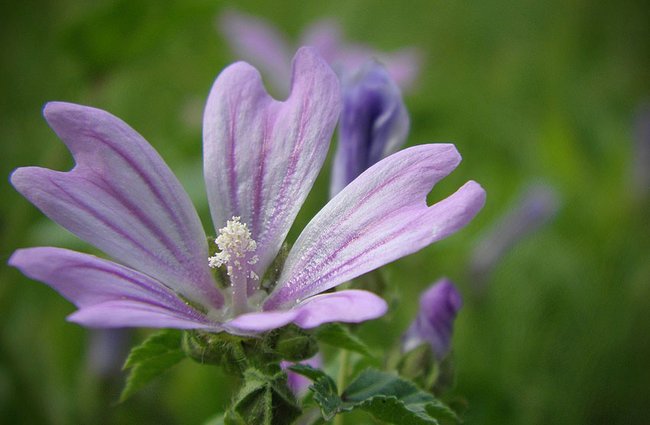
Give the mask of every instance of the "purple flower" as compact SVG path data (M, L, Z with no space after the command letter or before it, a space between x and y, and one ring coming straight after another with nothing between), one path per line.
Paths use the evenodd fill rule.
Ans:
M334 20L327 19L316 22L306 29L300 39L299 45L313 46L325 60L342 76L357 72L369 59L376 58L385 65L389 73L399 86L406 90L412 86L419 72L420 62L420 54L415 48L407 48L391 53L381 53L361 44L344 43L340 26ZM286 92L286 81L290 71L289 64L293 48L279 31L269 23L261 19L234 11L227 11L220 16L218 24L231 48L243 59L260 68L271 80L274 87Z
M535 231L555 215L559 207L559 201L557 193L552 187L540 184L527 189L521 198L511 210L507 212L479 242L473 252L469 268L471 275L472 284L475 290L481 291L488 277L501 258L519 241Z
M343 102L339 130L339 141L333 165L331 187L331 195L334 196L370 166L399 149L405 142L409 128L409 118L399 90L383 66L371 60L361 70L358 74L343 81Z
M53 220L112 257L115 262L60 248L41 247L16 250L9 262L31 278L47 283L79 307L68 319L90 327L164 327L196 329L245 335L269 330L291 323L308 329L330 321L358 322L382 316L387 309L385 301L370 292L355 290L321 293L449 235L466 225L483 206L485 194L481 186L471 180L451 196L429 207L425 199L432 186L455 168L461 159L453 144L422 145L402 151L375 164L337 195L311 220L292 247L279 275L269 288L260 284L279 250L324 161L339 112L340 98L338 78L311 48L299 49L294 61L291 94L285 102L272 99L264 89L259 73L247 63L235 63L224 70L214 83L204 113L204 178L219 251L209 252L206 236L197 214L182 186L152 147L124 122L104 111L79 105L56 102L45 105L44 117L74 155L76 165L69 173L34 167L18 168L10 178L15 188ZM223 289L217 285L209 266L220 267L229 284Z
M429 344L438 359L444 358L449 351L453 328L453 323L459 310L462 306L462 300L461 295L450 280L443 278L435 283L421 295L419 312L402 339L402 351L407 352L422 344Z
M280 364L281 368L286 371L288 380L287 381L289 387L297 397L303 395L310 385L312 381L304 376L287 369L296 364L301 364L310 366L316 368L320 368L323 363L321 353L317 353L316 355L306 360L298 362L282 361Z

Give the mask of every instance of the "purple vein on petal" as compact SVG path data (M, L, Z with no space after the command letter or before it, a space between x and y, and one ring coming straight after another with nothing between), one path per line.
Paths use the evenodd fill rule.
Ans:
M20 269L27 276L44 282L59 292L81 309L100 305L110 302L121 302L129 300L142 305L149 305L200 324L211 324L204 314L199 312L182 301L173 290L156 280L137 271L94 256L60 248L38 247L17 250L12 256L8 264Z
M469 222L484 204L484 191L476 182L469 182L451 196L429 207L426 203L426 196L434 184L452 171L461 160L453 145L420 145L401 151L381 161L366 171L342 191L309 223L296 242L288 257L277 287L264 304L264 309L270 310L285 306L325 290L415 251L454 232Z
M341 225L348 223L354 215L368 200L385 188L391 185L395 180L399 179L400 175L396 175L384 180L369 191L348 211L341 216L338 223ZM363 234L371 234L372 230L382 225L386 218L382 220L378 220L363 228L357 230L346 237L345 240L338 244L335 250L331 252L324 261L325 265L329 263L342 251L343 251ZM321 252L325 252L327 249L323 240L321 239L310 249L308 254L303 253L301 256L301 263L307 265ZM415 167L409 167L408 170L418 167ZM286 285L292 285L288 281ZM386 241L391 239L387 237Z
M50 125L70 149L76 162L75 168L65 173L36 167L17 169L12 176L13 185L48 216L83 239L93 244L118 260L165 282L195 301L218 307L223 304L223 298L215 286L207 265L207 244L198 216L184 190L155 150L137 133L122 121L106 112L93 108L53 101L46 106L44 113Z
M229 136L226 141L227 145L227 151L228 159L227 163L228 171L228 178L229 198L232 210L236 212L240 210L237 191L239 186L238 183L236 165L237 164L236 157L236 141L235 126L231 125L229 128ZM228 100L230 117L229 123L237 123L237 114L232 104L238 104L240 100L234 102L229 96L229 102ZM241 95L240 91L235 93L238 99Z
M246 63L236 63L225 69L215 82L208 100L204 116L204 153L206 187L215 229L221 228L234 216L240 216L242 222L247 224L257 245L258 262L253 265L253 271L261 277L276 255L326 156L330 138L333 132L340 107L340 94L338 80L327 64L320 59L312 49L304 48L298 51L294 60L291 95L284 101L274 100L265 90L259 72ZM229 143L234 145L235 155L229 155ZM236 169L237 179L232 178L230 167ZM229 201L235 195L237 203Z
M277 221L286 210L287 203L286 201L289 188L289 184L293 178L296 171L296 167L304 141L304 130L305 124L304 120L305 116L304 112L308 104L306 99L303 99L303 106L300 110L299 115L299 122L297 139L290 156L290 160L284 177L280 186L280 190L278 195L275 199L272 209L273 213L268 219L268 226L272 228L277 226ZM264 233L258 242L262 246L268 243L269 233Z

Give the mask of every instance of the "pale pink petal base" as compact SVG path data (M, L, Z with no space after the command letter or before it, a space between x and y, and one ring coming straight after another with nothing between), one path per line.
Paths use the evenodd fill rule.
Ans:
M250 313L241 315L226 323L227 329L240 333L262 332L293 323L305 329L313 328L325 323L334 322L359 323L364 321L379 318L387 312L387 303L380 297L370 292L361 290L345 290L338 292L322 294L309 298L290 310L284 311L271 311Z

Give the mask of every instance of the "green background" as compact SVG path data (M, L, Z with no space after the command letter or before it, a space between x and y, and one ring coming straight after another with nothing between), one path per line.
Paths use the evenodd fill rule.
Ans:
M294 41L305 26L324 16L340 21L348 39L388 51L415 45L426 55L418 86L405 96L413 124L408 144L453 140L465 159L459 168L431 193L438 200L470 178L486 187L489 202L475 221L460 233L383 269L390 287L401 297L387 318L363 326L361 332L378 352L396 341L414 315L418 293L443 274L456 281L466 299L456 324L453 344L458 380L452 394L467 399L466 423L487 424L643 424L650 418L650 190L634 190L635 116L650 97L650 12L646 2L532 1L350 1L238 2L236 9L266 18ZM41 108L48 100L64 100L103 108L124 119L150 141L186 185L207 227L209 221L201 174L201 116L204 99L218 71L236 59L216 27L216 16L230 4L212 1L41 1L27 0L0 4L0 165L1 185L0 258L4 264L15 248L51 244L91 252L91 248L51 223L10 187L7 177L17 166L38 165L65 171L73 165L69 154L41 117ZM15 269L0 267L0 417L5 423L74 424L78 423L199 424L222 409L231 396L228 380L217 367L203 367L186 360L134 398L116 406L119 383L93 376L87 360L88 331L64 320L75 308L46 286L26 279ZM553 186L562 204L556 218L508 252L487 279L486 293L473 296L467 270L473 247L530 184L541 182ZM327 200L328 162L289 236L293 238ZM140 329L131 336L139 342L148 332Z

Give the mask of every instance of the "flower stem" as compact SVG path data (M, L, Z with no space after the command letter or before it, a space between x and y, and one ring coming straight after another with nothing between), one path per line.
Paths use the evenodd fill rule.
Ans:
M337 377L337 385L339 392L342 392L346 384L348 370L349 354L349 350L341 350L339 360L339 369ZM342 414L338 414L334 419L333 425L344 425L344 420Z

